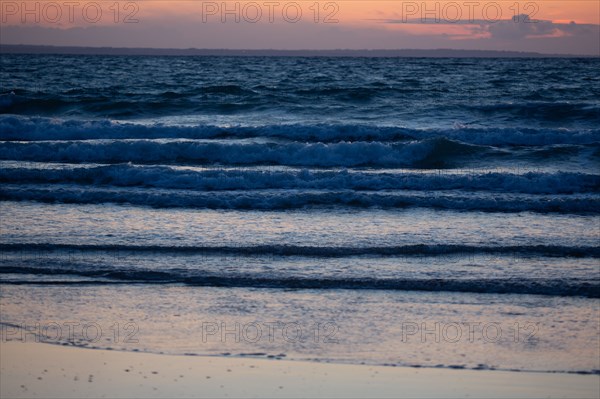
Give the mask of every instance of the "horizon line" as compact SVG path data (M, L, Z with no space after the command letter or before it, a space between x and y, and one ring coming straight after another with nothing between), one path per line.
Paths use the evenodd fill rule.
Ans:
M69 46L25 44L6 44L0 43L0 54L95 55L126 55L155 56L213 56L217 55L238 56L265 56L350 57L406 57L451 58L459 56L463 58L477 57L482 58L519 58L599 58L600 54L594 55L566 54L511 50L495 50L440 48L432 49L411 49L405 48L391 49L267 49L199 48L170 48L136 47L90 46Z

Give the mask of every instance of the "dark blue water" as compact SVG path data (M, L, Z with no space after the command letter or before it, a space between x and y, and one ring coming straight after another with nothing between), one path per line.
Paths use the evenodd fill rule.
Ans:
M69 118L138 120L142 118L178 120L221 122L228 125L242 124L251 126L278 125L283 122L303 124L328 123L351 126L334 138L379 139L377 132L359 134L350 127L355 125L450 129L455 125L476 128L597 128L600 121L598 100L600 96L599 61L595 59L406 59L380 58L149 57L53 56L2 55L1 113ZM299 138L311 137L308 131L299 131Z
M5 161L0 181L11 184L1 197L5 199L80 202L124 202L122 196L106 191L81 196L41 186L45 183L132 188L127 201L138 205L225 208L281 209L314 205L377 206L389 207L420 206L455 209L597 212L598 170L600 163L600 80L597 59L454 59L316 58L33 56L2 55L0 109L0 159ZM430 190L494 191L494 198L465 197L430 200L418 194ZM222 193L202 197L203 191L264 190L247 193L254 199L241 203L218 198ZM136 187L193 190L193 194L177 192L162 201L148 189L140 200ZM457 172L444 175L421 173L438 169ZM505 193L548 195L520 198ZM34 184L23 191L17 183ZM302 190L290 195L280 189ZM564 198L549 194L573 194Z
M262 348L303 358L358 362L425 365L463 365L467 367L591 372L599 369L597 352L582 349L598 345L597 303L600 290L600 62L596 59L449 59L61 56L1 55L0 60L0 278L5 309L20 309L2 314L2 322L16 324L29 318L63 318L72 312L82 318L113 317L105 303L119 303L121 315L132 309L153 307L152 291L161 290L160 305L143 317L152 333L140 350L176 353L223 353L223 346L193 347L184 333L175 331L163 303L175 304L172 313L234 321L251 316L341 323L348 334L340 347L286 346ZM484 317L512 325L516 319L544 326L537 342L501 343L484 351L464 346L463 356L443 346L435 355L420 347L410 347L410 361L393 351L397 326L405 316L419 322L434 315L446 321L456 317ZM86 306L106 305L92 313L69 306L73 297ZM363 329L366 324L378 326L376 338ZM258 348L249 345L234 350L252 354ZM25 291L34 293L37 303L24 300ZM356 305L372 316L357 317Z

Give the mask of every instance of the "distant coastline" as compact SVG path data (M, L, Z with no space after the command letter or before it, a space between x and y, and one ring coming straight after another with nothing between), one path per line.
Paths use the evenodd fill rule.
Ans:
M387 50L383 49L367 50L338 49L326 50L284 50L262 49L245 50L241 49L201 49L193 48L185 49L163 48L131 48L109 47L88 47L0 44L0 54L46 54L69 55L111 55L134 56L257 56L288 57L386 57L409 58L596 58L595 56L585 55L553 54L547 54L532 52L481 50L437 49L432 50L418 49L407 49Z

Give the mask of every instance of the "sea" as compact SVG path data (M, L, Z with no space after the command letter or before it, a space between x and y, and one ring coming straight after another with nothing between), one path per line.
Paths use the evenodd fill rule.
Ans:
M436 58L16 55L2 54L0 58L0 324L3 340L38 341L80 347L193 356L228 356L374 365L600 374L600 60L596 58Z

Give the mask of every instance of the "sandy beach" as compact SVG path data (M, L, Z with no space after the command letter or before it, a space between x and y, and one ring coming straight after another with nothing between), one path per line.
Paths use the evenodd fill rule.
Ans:
M375 367L364 365L348 365L246 358L177 356L86 349L38 343L3 342L0 347L1 376L0 393L1 398L47 397L228 397L404 397L408 398L457 397L512 397L516 398L557 397L597 398L600 392L600 377L596 375L579 375L571 374L386 367Z

